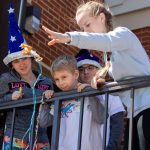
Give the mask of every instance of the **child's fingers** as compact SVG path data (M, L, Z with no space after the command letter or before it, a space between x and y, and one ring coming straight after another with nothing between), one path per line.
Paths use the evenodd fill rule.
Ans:
M84 89L86 89L84 88L90 85L88 84L84 84L78 83L77 86L77 91L80 92Z
M97 84L104 84L105 83L105 79L101 78L100 78L98 79L97 80Z
M45 98L47 99L51 98L51 95L49 93L45 93Z
M97 89L97 84L96 77L92 77L94 78L91 80L91 87L95 89Z
M52 97L53 93L54 95L54 91L51 90L50 92Z
M47 33L50 35L54 32L53 31L44 26L42 26L42 29Z
M54 39L50 41L49 40L48 45L51 46L57 43L60 43L60 40L58 39Z
M23 93L18 92L20 91L15 91L12 95L12 100L17 100L23 97Z
M97 86L100 87L101 86L105 83L105 79L101 78L97 79Z
M54 93L54 91L50 90L48 90L44 92L45 97L46 99L50 99Z
M79 83L77 85L77 91L80 92L81 92L81 85L83 84Z
M42 26L42 27L46 33L47 33L49 38L52 39L58 39L62 38L62 34L57 32L55 32L51 30L44 26Z
M20 93L19 98L22 98L24 95L24 93Z

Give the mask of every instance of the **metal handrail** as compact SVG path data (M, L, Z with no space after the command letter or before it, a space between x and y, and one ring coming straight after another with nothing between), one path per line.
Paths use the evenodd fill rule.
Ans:
M54 102L56 100L65 100L77 97L79 97L91 95L103 94L107 92L112 93L121 91L128 90L132 88L136 89L139 88L146 87L150 86L150 76L142 77L141 77L124 80L116 82L113 82L107 83L99 88L100 89L94 89L90 87L88 87L81 92L78 92L75 90L65 92L61 92L55 93L53 97L45 102L50 102ZM29 99L23 99L16 101L1 102L0 105L0 111L16 107L21 107L31 105L33 105L33 102L31 98L27 98ZM37 104L39 104L41 100L41 98L43 97L39 96L37 98Z
M75 98L89 96L94 95L98 95L105 94L106 96L106 100L105 107L107 104L107 109L108 107L108 95L111 93L113 93L128 90L134 91L136 89L150 86L150 76L143 76L145 77L140 77L129 79L124 80L116 82L107 83L104 85L98 88L97 90L90 87L88 87L81 92L78 92L75 90L65 92L61 92L55 93L53 97L45 102L48 102L46 103L54 102L55 106L54 107L54 117L53 122L52 141L51 150L57 150L58 148L60 121L60 105L62 101L67 100L73 99ZM15 108L29 106L29 105L33 105L34 103L31 98L27 99L24 99L16 101L1 102L0 105L0 112L3 112L8 110L9 109L14 109L15 111ZM80 113L80 120L78 140L78 150L82 149L81 148L81 138L82 134L80 133L82 130L83 111L83 108L82 110ZM101 149L105 150L106 148L106 131L107 119L105 116L104 129L104 133L103 138L104 136L103 144L103 148ZM132 140L132 127L133 125L131 121L130 128L131 132L129 131L131 133L130 136L130 141ZM37 104L40 104L41 102L41 96L38 96L37 99ZM85 101L83 99L83 103L81 99L81 107L82 109ZM129 150L131 150L132 143L130 142L129 143ZM132 92L132 101L135 101L134 100L134 92ZM131 119L132 122L133 116L133 111L131 111L132 113L130 120ZM13 134L13 130L14 126L12 123L12 134ZM132 102L131 105L133 105L132 109L134 109L134 103ZM104 114L107 115L107 112ZM12 138L14 136L12 135L11 135ZM14 121L11 122L13 123Z

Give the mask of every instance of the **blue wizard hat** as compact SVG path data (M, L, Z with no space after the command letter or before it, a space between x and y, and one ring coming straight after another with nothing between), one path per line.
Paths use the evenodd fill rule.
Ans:
M88 50L84 49L81 49L79 53L76 55L77 65L79 67L81 67L83 65L92 65L98 68L101 68L99 61L99 58L96 56L91 54Z
M8 10L9 22L8 37L8 52L7 56L3 59L4 64L7 65L14 60L27 57L33 57L30 55L23 55L21 51L24 50L19 46L23 43L25 43L23 36L18 26L15 16L14 11L14 9L11 3L10 6Z

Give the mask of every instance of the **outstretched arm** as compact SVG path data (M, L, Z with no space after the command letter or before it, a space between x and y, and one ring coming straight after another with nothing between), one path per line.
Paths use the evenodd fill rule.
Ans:
M55 31L50 30L44 26L41 27L45 30L44 31L48 34L48 36L51 40L48 44L48 45L52 45L56 43L66 43L69 45L75 46L81 49L87 49L96 50L104 52L109 52L125 50L130 50L134 42L137 43L139 42L135 35L128 29L124 27L119 27L114 29L114 30L107 33L98 33L80 32L75 31L73 32L67 32L63 34L58 32L53 32ZM127 42L124 42L125 41ZM127 43L129 44L126 44Z

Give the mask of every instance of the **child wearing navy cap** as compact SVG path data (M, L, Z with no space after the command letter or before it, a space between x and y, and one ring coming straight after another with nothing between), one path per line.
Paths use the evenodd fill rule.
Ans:
M120 96L117 96L109 95L108 106L108 110L107 129L107 137L106 141L107 145L107 150L115 150L119 149L120 143L123 135L124 119L124 111L125 111L122 103L119 97ZM100 59L96 56L91 54L88 50L82 48L76 56L77 64L79 71L79 79L81 83L88 83L90 84L92 79L95 75L98 70L102 68L100 65L99 60ZM98 96L104 106L105 104L105 95L102 95ZM103 136L103 126L101 126L100 131L101 129L101 133Z

